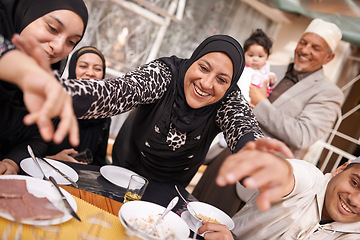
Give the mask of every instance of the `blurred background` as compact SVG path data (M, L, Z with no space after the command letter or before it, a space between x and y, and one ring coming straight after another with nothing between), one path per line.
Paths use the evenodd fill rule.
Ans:
M292 60L295 47L304 30L313 18L320 18L335 23L342 29L343 39L335 51L336 58L324 67L325 74L342 89L346 97L342 112L332 130L327 136L316 143L309 150L304 159L315 164L325 172L329 172L342 162L360 155L360 54L359 50L360 42L360 1L356 0L194 0L190 1L182 0L85 0L90 15L87 31L78 48L85 45L93 45L103 52L107 61L107 77L116 77L158 57L175 55L187 58L201 41L210 35L219 34L227 34L233 36L242 44L256 28L261 28L274 42L269 61L271 65L287 64ZM109 155L111 153L112 142L127 114L113 117L110 133Z

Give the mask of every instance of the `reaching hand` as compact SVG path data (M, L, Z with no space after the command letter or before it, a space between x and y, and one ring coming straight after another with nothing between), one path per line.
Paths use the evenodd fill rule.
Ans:
M41 135L45 141L49 141L53 139L55 143L60 143L69 133L69 141L73 146L77 146L79 142L79 132L76 118L72 106L72 98L66 92L51 72L42 68L50 68L44 66L40 67L38 63L43 56L38 50L31 51L35 55L40 55L38 62L24 53L13 49L0 58L0 79L17 84L22 91L25 104L29 113L24 119L24 123L28 125L36 123L37 124ZM51 119L59 115L61 121L55 133Z
M245 145L243 149L258 149L256 150L272 153L277 153L277 152L281 153L288 158L292 158L294 157L292 151L288 148L286 144L276 139L272 138L260 138L255 141L249 142L249 143Z
M28 72L19 86L22 90L24 94L24 102L29 112L29 113L24 119L25 124L30 125L35 123L37 124L41 135L45 141L50 141L52 138L55 143L61 143L65 137L69 132L69 141L73 146L77 146L79 141L79 133L77 121L72 106L72 99L70 95L68 95L58 81L52 75L47 73L40 69L32 69L36 71ZM54 127L51 119L58 116L59 116L61 120L54 134Z
M229 155L220 168L216 181L219 186L224 186L227 184L233 184L238 181L242 181L242 183L246 188L253 189L259 188L260 194L258 195L257 202L259 209L266 210L270 208L270 203L275 202L291 192L294 186L294 178L291 164L286 160L275 155L274 152L281 152L287 156L292 157L291 151L281 142L277 140L264 138L253 142L249 142L242 150L235 154Z
M30 37L25 38L15 33L11 42L19 49L35 60L39 66L49 74L48 76L44 76L45 73L38 69L24 76L23 84L19 85L22 89L24 93L24 101L30 113L24 119L24 123L28 125L35 123L38 125L40 133L45 141L50 141L53 137L54 143L60 143L69 132L69 141L73 146L77 146L79 141L77 120L75 117L72 106L72 100L52 74L49 61L44 51L36 40ZM59 116L61 120L55 134L51 119L51 118Z

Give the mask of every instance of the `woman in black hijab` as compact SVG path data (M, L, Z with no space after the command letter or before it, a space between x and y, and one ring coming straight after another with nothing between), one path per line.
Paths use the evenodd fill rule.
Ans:
M93 160L92 164L95 165L102 166L106 164L107 145L109 134L111 118L103 118L99 119L78 119L80 138L80 144L76 147L73 150L67 138L61 145L55 145L51 144L47 154L56 156L49 156L49 158L66 161L77 161L69 156L88 149L90 150L93 156ZM68 69L68 78L73 79L103 79L106 74L106 67L104 55L97 48L90 46L84 46L73 53L70 59Z
M216 35L208 38L201 43L189 59L182 59L175 57L161 58L144 65L133 71L117 79L107 79L100 84L94 81L68 80L62 80L64 87L74 96L75 112L79 118L96 118L107 117L134 109L122 127L118 135L113 148L113 163L134 171L150 180L165 181L174 181L184 186L188 184L196 172L199 166L204 162L205 156L215 136L222 131L227 141L229 148L234 152L238 151L247 141L262 137L262 133L248 104L240 92L236 84L244 68L244 58L243 51L239 43L231 37L226 35Z
M81 39L85 31L88 17L86 6L82 0L0 0L0 29L1 41L10 40L15 32L23 36L30 37L40 42L42 48L49 58L50 63L52 63L53 69L61 70L61 63ZM27 144L31 144L35 153L41 156L45 155L46 144L42 139L36 126L25 126L23 122L24 116L28 114L23 101L22 93L17 86L0 80L0 111L1 115L0 124L0 160L18 164L24 158L29 156L26 149ZM16 68L16 66L10 66L6 69L1 69L1 71L5 71ZM23 63L20 58L16 65ZM63 36L65 40L59 41ZM0 166L4 163L1 161Z
M73 49L81 39L85 31L87 25L88 15L87 9L83 1L84 0L0 0L0 34L6 39L10 40L15 33L21 34L28 25L47 14L59 10L68 10L77 14L82 19L83 25L83 31L78 40L72 47ZM53 69L62 71L66 63L66 58L55 62L51 62ZM37 32L33 32L32 35L36 37ZM66 56L71 52L67 52Z
M96 48L92 46L84 46L74 52L71 57L69 62L68 71L68 78L71 79L80 79L81 77L82 76L77 76L76 71L77 65L79 64L78 62L80 57L88 53L96 54L100 59L101 60L102 76L99 78L93 78L96 79L101 79L105 78L106 72L106 63L105 58L101 51ZM88 79L90 78L85 78Z

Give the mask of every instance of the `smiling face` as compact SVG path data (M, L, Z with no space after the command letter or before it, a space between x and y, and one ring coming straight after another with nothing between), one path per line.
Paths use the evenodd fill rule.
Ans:
M256 44L252 44L245 53L245 61L248 66L254 69L258 69L264 66L265 65L268 58L268 55L265 50L263 46Z
M75 71L77 80L78 79L102 79L103 77L103 63L101 59L97 54L93 53L85 53L79 57L76 65L76 69Z
M186 72L184 80L184 90L187 103L191 108L197 109L214 103L220 100L224 95L228 89L230 87L233 73L233 65L231 60L225 53L219 52L212 52L203 56L192 64Z
M59 61L68 56L74 47L80 40L82 36L84 25L83 21L80 16L73 12L69 10L57 10L49 13L35 20L28 25L27 25L19 35L33 37L40 43L42 48L47 55L51 64L55 63Z
M309 32L304 34L298 43L294 53L294 72L295 74L315 71L319 69L324 65L331 61L334 57L334 53L331 52L326 42L323 38L318 35L314 33Z
M360 164L352 164L353 166L338 173L331 179L327 187L325 198L325 202L323 212L322 220L333 220L338 222L349 223L356 222L360 221Z

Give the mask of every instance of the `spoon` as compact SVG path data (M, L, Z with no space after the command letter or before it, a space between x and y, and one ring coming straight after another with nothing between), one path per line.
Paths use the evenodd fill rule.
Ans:
M173 198L168 205L164 211L161 215L159 219L154 223L152 227L152 231L153 233L155 232L155 228L158 224L165 216L166 215L174 208L177 203L179 199L177 196Z

